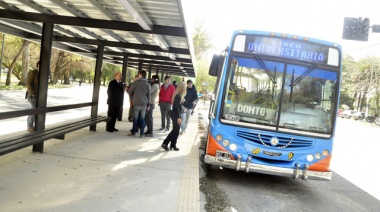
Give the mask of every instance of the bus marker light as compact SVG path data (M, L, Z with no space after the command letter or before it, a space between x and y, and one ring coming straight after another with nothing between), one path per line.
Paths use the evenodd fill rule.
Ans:
M229 141L228 140L224 140L223 142L223 146L225 146L225 147L229 145Z
M297 39L299 37L294 35L292 37L293 39Z
M237 149L237 145L235 144L231 144L229 148L231 149L229 150L236 151Z
M325 157L329 155L329 151L327 150L323 150L322 155Z
M311 162L312 161L314 160L314 156L310 154L307 156L307 161Z
M316 152L315 157L317 160L321 159L322 156L321 153L317 153Z
M222 141L223 138L222 135L218 134L216 137L216 139L218 142Z

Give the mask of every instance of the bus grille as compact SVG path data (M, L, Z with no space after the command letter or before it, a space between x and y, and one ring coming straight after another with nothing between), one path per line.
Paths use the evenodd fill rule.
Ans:
M282 137L276 136L279 140L279 142L277 146L273 146L275 149L275 147L290 148L305 148L310 147L313 145L313 141L295 138L289 137ZM239 130L237 130L237 136L243 139L248 140L257 144L263 145L264 146L268 146L273 147L270 143L270 139L275 136L270 135L247 132Z

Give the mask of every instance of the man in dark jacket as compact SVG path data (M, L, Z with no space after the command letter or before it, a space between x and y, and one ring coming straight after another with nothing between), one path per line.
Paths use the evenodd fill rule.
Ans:
M189 121L190 115L191 115L194 108L197 103L198 99L197 91L191 80L188 80L187 83L187 88L186 95L184 98L185 101L184 101L183 105L185 108L184 112L183 110L181 121L182 119L181 126L181 131L180 133L181 135L186 132L186 129Z
M131 84L128 90L128 94L129 94L132 100L133 108L133 128L132 133L128 135L130 136L134 136L136 132L137 134L138 128L137 124L138 126L139 124L140 132L140 138L144 137L145 119L146 111L150 110L149 103L151 90L151 86L147 80L146 77L146 71L141 70L143 71L139 71L139 79Z
M120 72L116 72L114 80L110 81L107 91L108 97L107 101L108 107L108 111L107 115L112 119L106 124L106 130L107 132L111 132L118 131L115 127L116 120L119 115L120 109L122 105L122 101L124 93L124 87L122 82L121 81L122 76Z

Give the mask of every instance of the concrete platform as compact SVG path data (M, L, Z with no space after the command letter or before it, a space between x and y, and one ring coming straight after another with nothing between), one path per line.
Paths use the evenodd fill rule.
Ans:
M67 134L65 140L52 139L45 142L44 154L32 153L31 147L26 148L0 157L0 211L146 211L200 211L199 183L198 118L196 113L191 117L187 131L184 135L180 135L177 146L180 151L165 151L160 146L168 132L160 132L156 130L160 128L160 111L156 108L154 112L154 138L147 137L143 138L127 136L133 124L127 121L127 114L128 108L124 108L124 121L116 122L116 128L121 131L110 133L105 131L105 123L97 124L97 132L90 131L86 128Z

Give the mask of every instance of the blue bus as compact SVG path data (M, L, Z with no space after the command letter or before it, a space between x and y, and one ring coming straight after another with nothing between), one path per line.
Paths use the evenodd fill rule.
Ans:
M315 180L331 180L332 174L329 168L331 159L337 110L339 103L339 96L342 60L341 46L331 42L299 36L286 34L258 31L235 31L232 36L230 46L219 55L214 55L209 70L209 75L216 76L217 80L215 100L211 102L209 114L210 119L205 152L205 163L239 171L252 172L296 178Z

